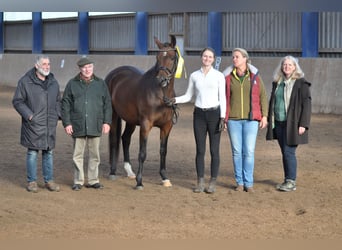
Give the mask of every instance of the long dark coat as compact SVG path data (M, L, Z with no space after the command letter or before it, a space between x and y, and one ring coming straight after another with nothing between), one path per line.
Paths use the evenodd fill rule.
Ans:
M287 144L289 145L308 144L308 135L311 117L311 94L310 89L311 83L307 82L304 78L301 78L296 80L293 87L287 112ZM268 121L268 125L266 137L267 140L277 139L274 129L273 122L275 95L275 91L277 86L277 82L272 82L272 90L269 103ZM298 129L300 127L305 127L306 129L305 133L299 136Z
M50 150L55 147L56 137L56 129L58 121L61 115L61 100L59 84L51 72L43 83L36 75L36 69L33 68L25 74L19 81L14 95L12 101L12 103L17 112L21 115L22 121L20 141L21 145L27 148L39 150ZM31 115L33 116L31 121L28 120Z

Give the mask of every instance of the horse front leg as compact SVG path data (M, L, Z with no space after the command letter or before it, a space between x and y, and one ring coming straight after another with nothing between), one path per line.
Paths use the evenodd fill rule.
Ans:
M171 181L167 178L166 169L166 160L167 152L168 140L172 125L171 126L167 126L166 128L161 129L160 136L160 175L162 179L162 182L163 186L167 187L171 187L172 186Z
M143 167L144 162L146 159L146 154L147 140L147 136L146 138L142 138L140 141L140 145L139 152L138 160L139 164L137 173L136 178L136 183L137 181L136 188L136 189L141 190L143 189L142 179Z
M148 136L150 131L152 127L152 125L144 123L143 122L140 126L139 147L139 151L138 160L139 164L137 173L136 178L137 186L136 184L136 189L141 190L143 189L142 178L143 169L143 165L145 161L147 156L146 152L147 150L147 146Z

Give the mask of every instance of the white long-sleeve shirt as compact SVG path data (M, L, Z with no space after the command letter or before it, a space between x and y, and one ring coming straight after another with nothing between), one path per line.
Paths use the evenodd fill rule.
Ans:
M193 72L190 76L187 90L185 94L181 96L175 98L176 103L185 103L191 101L192 97L195 96L195 106L199 108L211 108L215 107L220 106L220 117L225 119L226 109L225 82L224 74L217 70L212 67L206 75L203 72L202 68L198 70Z

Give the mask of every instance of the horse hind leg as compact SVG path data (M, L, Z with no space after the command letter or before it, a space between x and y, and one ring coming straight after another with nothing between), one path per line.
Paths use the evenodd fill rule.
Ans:
M116 173L119 154L120 148L120 143L121 133L122 121L113 111L113 116L111 128L109 134L109 145L110 169L109 178L110 180L114 180L117 178Z
M131 179L135 179L136 178L136 174L133 172L132 167L130 161L130 155L129 150L131 141L131 137L136 127L135 125L131 125L126 123L125 130L122 136L122 141L124 157L124 168L127 174L127 177Z

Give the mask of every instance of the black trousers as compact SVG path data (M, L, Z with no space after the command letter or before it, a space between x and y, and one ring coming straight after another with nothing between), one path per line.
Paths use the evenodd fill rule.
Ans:
M219 130L220 112L220 107L216 108L204 110L199 108L195 107L193 114L193 122L194 134L196 145L196 165L197 177L200 178L204 177L205 162L206 142L207 135L209 135L209 143L211 159L210 167L211 173L211 178L217 178L219 170L220 158L219 154L221 133Z

